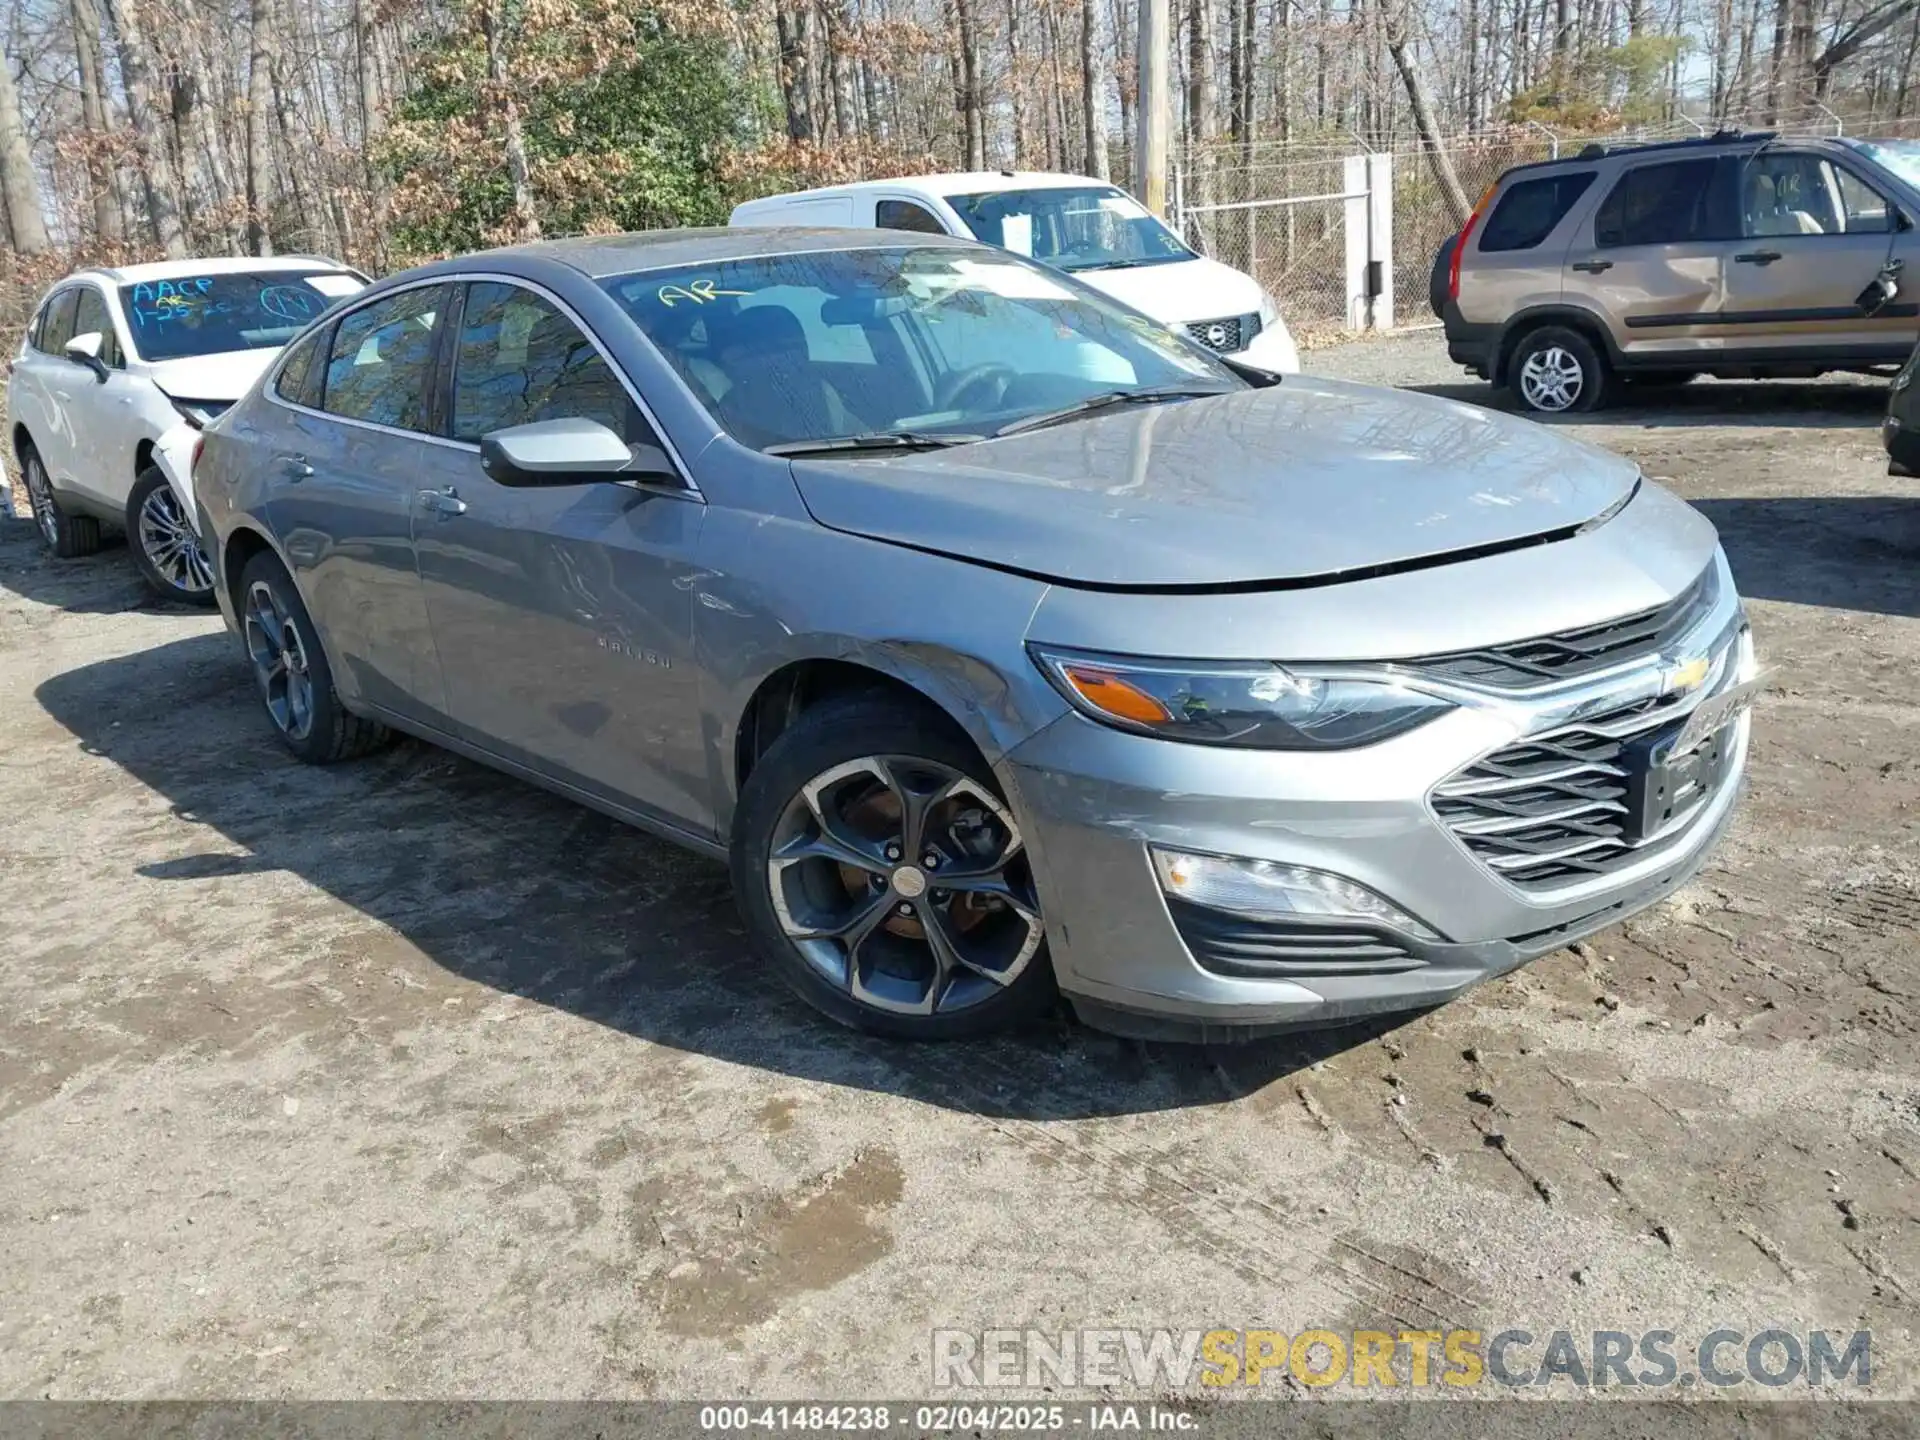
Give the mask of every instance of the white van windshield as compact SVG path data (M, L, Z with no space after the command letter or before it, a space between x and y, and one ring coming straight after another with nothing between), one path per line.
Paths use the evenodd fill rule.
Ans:
M971 195L951 195L946 198L977 239L1065 270L1120 268L1175 262L1195 258L1194 253L1152 214L1120 190L1108 185L997 191Z

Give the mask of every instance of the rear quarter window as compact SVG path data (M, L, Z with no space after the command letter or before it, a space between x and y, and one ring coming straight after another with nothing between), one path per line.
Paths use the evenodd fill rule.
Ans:
M1478 247L1481 252L1507 252L1531 249L1544 242L1593 183L1594 171L1586 170L1521 181L1511 186L1500 199L1482 232Z

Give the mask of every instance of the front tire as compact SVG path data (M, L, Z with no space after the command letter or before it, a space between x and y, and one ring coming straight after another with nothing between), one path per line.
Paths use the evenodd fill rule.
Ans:
M824 704L803 714L758 761L743 790L732 837L734 887L753 942L784 982L812 1006L844 1026L900 1039L954 1039L1000 1030L1045 1010L1055 994L1044 929L1023 837L982 759L963 733L941 714L884 694L870 693Z
M60 559L83 558L97 553L101 546L101 530L97 519L91 516L70 514L61 508L44 465L34 448L28 443L20 458L33 518L50 552Z
M158 468L150 466L142 471L128 499L126 530L137 568L151 590L162 599L205 607L215 604L213 572L194 526L170 484Z
M1521 339L1507 365L1508 384L1524 409L1537 414L1581 413L1595 410L1609 401L1614 375L1604 355L1586 335L1569 327L1548 326L1530 332Z
M298 759L311 764L329 764L370 753L392 738L387 727L347 712L335 690L329 662L307 611L287 571L274 554L262 552L245 564L240 581L240 609L243 641L266 709L283 743Z

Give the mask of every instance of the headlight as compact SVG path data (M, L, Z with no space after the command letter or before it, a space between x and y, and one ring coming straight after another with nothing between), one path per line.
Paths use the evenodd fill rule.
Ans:
M197 428L203 428L214 420L230 406L230 402L186 399L169 397L174 409Z
M1268 292L1261 290L1258 311L1263 331L1281 322L1281 315L1277 302Z
M1106 724L1185 742L1263 749L1336 750L1374 743L1414 728L1453 708L1450 702L1388 680L1299 674L1271 663L1215 664L1117 658L1034 648L1032 653L1044 672L1077 710Z

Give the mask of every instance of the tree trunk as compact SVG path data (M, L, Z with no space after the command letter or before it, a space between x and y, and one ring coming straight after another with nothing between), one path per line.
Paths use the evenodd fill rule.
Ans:
M1784 107L1791 103L1788 98L1791 81L1787 73L1787 38L1789 26L1789 0L1776 0L1773 32L1768 95L1768 123L1778 122Z
M1105 181L1109 174L1108 150L1106 137L1103 87L1100 82L1100 69L1097 62L1097 18L1094 0L1081 0L1081 93L1086 174Z
M1218 97L1213 54L1215 15L1213 0L1189 0L1188 97L1189 134L1193 147L1188 166L1192 188L1189 203L1212 204L1212 183L1216 157L1212 154L1212 143L1215 137Z
M1431 169L1452 217L1456 231L1464 226L1471 212L1471 206L1449 156L1442 145L1432 106L1423 78L1409 53L1404 16L1393 14L1388 17L1386 38L1387 46L1404 85L1416 128L1428 156Z
M271 215L274 199L271 140L271 65L274 0L253 0L247 85L246 152L247 244L251 253L261 256L272 256Z
M371 143L378 137L382 124L383 107L381 102L377 61L377 35L367 0L353 0L353 15L360 129L364 162L368 185L375 184Z
M978 170L985 166L985 135L977 33L971 0L953 0L959 46L961 90L961 112L965 133L965 169Z
M1123 143L1131 147L1136 143L1137 59L1132 31L1128 24L1131 7L1129 0L1111 0L1111 16L1115 41L1116 79L1119 96Z
M539 239L541 229L530 184L530 169L518 106L506 53L508 41L503 0L489 0L480 13L487 58L487 77L492 101L499 106L503 131L504 157L512 195L514 227L522 238Z
M1018 0L1007 0L1005 12L1008 49L1008 88L1011 116L1011 167L1020 169L1027 142L1028 113L1026 103L1022 54L1022 38Z
M39 254L50 245L10 56L0 46L0 190L13 249L22 254Z
M808 0L796 4L780 4L775 13L783 98L786 112L788 136L794 141L811 142L816 138L809 56L811 47L812 7Z
M182 225L179 192L156 104L151 73L136 0L105 0L105 15L117 39L121 72L153 237L169 258L186 258L189 251Z
M857 138L858 130L852 33L853 23L849 0L829 0L824 10L829 74L836 128L843 141L851 142Z
M87 164L96 237L105 244L116 245L124 241L126 221L124 197L121 193L118 172L104 151L110 143L111 128L105 98L104 66L100 46L100 22L92 0L72 0L69 11L77 64L82 123L87 134Z

